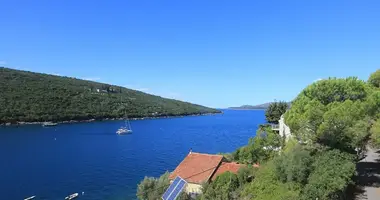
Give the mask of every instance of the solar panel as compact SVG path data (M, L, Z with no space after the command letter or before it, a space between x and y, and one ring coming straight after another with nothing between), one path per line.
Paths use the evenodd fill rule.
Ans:
M184 187L186 183L183 179L182 181L180 181L173 191L171 196L170 196L168 200L175 200L184 188Z
M175 200L178 196L180 193L184 188L187 182L185 180L178 176L172 183L166 191L162 197L163 200Z
M181 180L181 178L177 176L172 183L168 188L162 197L162 199L166 200L167 199L168 199L171 194L171 193L175 188Z

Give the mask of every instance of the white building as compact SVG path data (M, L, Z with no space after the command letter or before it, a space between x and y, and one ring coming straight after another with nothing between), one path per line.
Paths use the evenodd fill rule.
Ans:
M290 129L285 123L284 119L284 115L282 115L279 121L279 128L278 126L279 133L281 136L285 136L287 140L288 139L291 137L291 133Z

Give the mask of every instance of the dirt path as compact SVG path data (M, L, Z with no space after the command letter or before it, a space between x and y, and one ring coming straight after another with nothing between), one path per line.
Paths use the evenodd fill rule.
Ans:
M358 173L357 180L355 195L355 200L380 200L380 150L368 149L368 151L365 158L360 161L357 165L357 169Z

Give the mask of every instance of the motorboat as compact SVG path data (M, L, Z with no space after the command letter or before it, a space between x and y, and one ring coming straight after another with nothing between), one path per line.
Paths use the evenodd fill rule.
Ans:
M48 122L44 122L42 125L42 126L47 127L52 126L56 126L57 124L58 123Z
M35 198L37 196L33 196L29 197L24 199L25 200L31 200Z
M70 195L66 197L65 196L65 200L71 200L77 197L78 197L79 194L77 193L75 193Z

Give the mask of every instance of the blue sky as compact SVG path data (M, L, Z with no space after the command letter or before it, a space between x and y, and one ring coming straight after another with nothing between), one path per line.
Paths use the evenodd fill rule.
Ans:
M74 0L36 1L0 0L0 64L7 67L88 79L124 86L150 93L214 107L225 107L246 104L258 104L274 100L291 100L307 85L318 79L333 76L339 77L356 76L366 80L370 73L380 68L380 1L303 1L152 1L78 1Z

